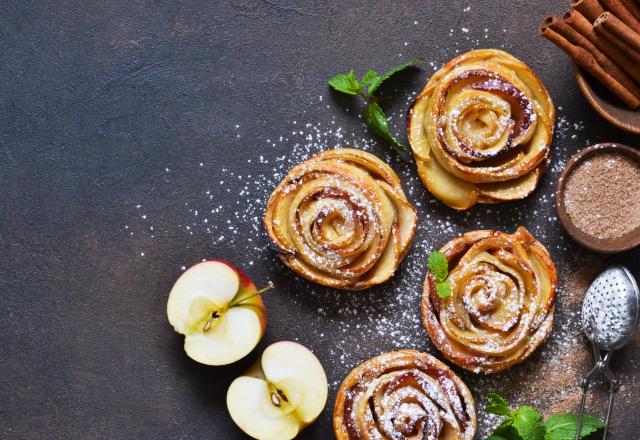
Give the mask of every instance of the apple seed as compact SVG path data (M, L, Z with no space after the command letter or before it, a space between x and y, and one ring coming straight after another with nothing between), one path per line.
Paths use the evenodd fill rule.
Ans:
M282 405L282 401L289 403L288 399L284 393L284 392L279 389L274 387L275 391L274 390L271 394L271 400L275 407L281 407Z
M279 397L283 400L288 403L288 400L286 396L281 390L276 388L276 391Z
M218 311L213 311L210 318L207 320L203 328L203 331L206 332L211 328L212 322L216 319L220 318Z

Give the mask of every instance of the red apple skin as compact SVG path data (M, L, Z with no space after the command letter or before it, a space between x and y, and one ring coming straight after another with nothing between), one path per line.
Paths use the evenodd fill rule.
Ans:
M258 290L255 285L249 277L243 272L233 263L227 260L223 259L209 259L208 262L218 262L224 264L228 266L236 272L239 276L241 289L253 290L254 292Z
M250 310L257 315L259 327L255 328L255 321L251 322L252 333L243 335L245 339L242 343L246 345L219 356L206 352L207 347L202 347L187 345L192 331L193 322L182 322L177 320L190 319L180 308L190 307L177 298L172 301L172 296L180 279L187 274L182 274L174 284L171 290L167 304L167 313L170 323L176 332L185 335L185 349L189 357L198 362L211 366L228 365L238 361L249 354L257 345L265 334L267 321L265 306L261 296L257 294L258 290L252 280L234 264L224 259L209 259L198 263L189 268L188 272L200 265L207 265L201 267L203 276L207 276L211 263L218 267L222 265L230 268L237 277L237 288L230 300L231 291L226 290L224 297L227 304L216 304L219 312L224 314L232 308ZM217 277L208 278L208 284L195 288L214 289L215 294ZM260 331L254 346L249 346L253 341L253 334L256 330ZM237 331L243 332L242 325ZM222 343L221 347L226 351L226 347ZM177 290L175 295L182 295ZM227 280L227 286L232 280ZM169 307L173 304L173 308Z
M255 294L258 290L252 280L233 263L224 259L211 259L207 262L218 262L226 265L236 272L240 281L240 287L233 301ZM263 335L266 329L267 321L266 309L263 301L260 295L258 295L243 302L241 306L255 309L260 320Z

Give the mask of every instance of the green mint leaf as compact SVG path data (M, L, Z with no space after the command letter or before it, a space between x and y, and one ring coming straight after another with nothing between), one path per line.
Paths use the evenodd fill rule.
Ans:
M429 255L428 260L428 267L430 271L438 282L441 282L445 280L448 274L448 262L446 256L442 252L438 251L434 251Z
M515 411L513 415L513 426L523 440L545 440L545 427L540 413L530 406L522 406Z
M487 403L485 410L490 413L503 416L510 416L514 413L504 398L500 395L496 393L488 393L486 397Z
M514 439L511 437L504 437L495 433L494 433L485 439L488 440L519 440L518 438Z
M506 419L495 429L490 438L494 437L494 440L503 440L501 439L510 440L523 440L516 430L512 425L513 420L509 418Z
M575 440L578 420L578 415L567 413L565 414L559 414L550 416L545 423L545 440ZM596 431L604 427L604 423L600 420L586 414L583 419L583 423L580 437L583 438Z
M378 77L369 85L368 89L368 93L371 95L375 93L375 92L382 84L386 80L396 73L401 71L409 67L419 63L424 60L421 58L417 58L404 63L386 72L382 75Z
M355 74L352 69L349 73L345 74L338 74L328 80L328 84L335 89L341 92L353 95L358 95L361 91L361 87L356 79Z
M436 291L438 295L441 299L445 299L451 295L452 294L452 290L449 282L448 281L445 281L437 283L436 287Z
M405 151L406 147L398 142L391 134L389 130L387 118L378 103L374 101L370 101L365 108L363 116L367 126L375 133L398 150Z
M581 430L580 437L583 438L596 431L605 427L605 423L599 419L589 415L584 414L583 418L583 422ZM576 417L576 426L577 428L577 414ZM575 434L576 427L572 432Z
M360 81L360 84L362 88L370 86L371 84L379 78L378 74L373 70L368 70L362 77Z

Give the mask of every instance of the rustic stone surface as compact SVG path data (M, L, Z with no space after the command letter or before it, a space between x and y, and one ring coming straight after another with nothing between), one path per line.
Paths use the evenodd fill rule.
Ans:
M241 243L257 236L252 223L238 223L237 245L216 241L202 228L188 234L185 202L196 202L209 189L220 204L233 205L239 195L213 183L226 179L223 169L252 174L251 158L289 155L287 142L268 147L265 141L291 129L291 120L337 120L345 132L369 136L349 109L350 102L327 91L326 78L354 66L360 74L370 67L380 70L419 54L439 65L466 49L503 45L539 73L565 117L564 128L580 121L586 127L554 140L555 162L596 141L638 142L600 119L582 97L572 77L566 56L535 34L540 18L566 9L568 1L418 1L395 2L282 0L183 1L19 1L0 4L0 213L0 391L0 438L139 438L245 438L226 414L225 395L229 382L258 357L255 352L237 365L217 369L198 365L183 355L181 338L166 324L166 297L181 268L207 257L225 257L244 266L259 286L273 278L280 290L266 300L269 314L268 332L259 349L274 341L295 338L312 348L324 363L332 386L327 410L300 438L325 439L332 437L331 412L336 385L358 361L399 346L397 341L364 333L372 318L397 319L391 301L402 278L411 277L416 303L406 305L417 323L417 299L424 268L421 241L436 246L450 240L438 220L448 218L457 230L479 226L515 230L512 214L549 247L561 270L562 284L555 324L574 323L561 331L577 333L575 315L595 264L604 264L569 241L554 218L553 193L557 171L548 175L528 201L494 207L477 207L469 217L438 204L420 187L409 197L420 202L421 226L411 258L388 285L361 294L327 292L293 276L272 258L258 258L249 268L250 249ZM590 368L592 360L587 345L562 352L558 335L525 363L496 378L462 375L477 397L489 390L504 392L515 403L573 410L578 378ZM615 359L614 367L625 383L613 416L613 439L639 439L638 410L640 349L637 340ZM433 68L427 63L386 87L418 92ZM410 330L420 342L409 347L436 353L420 327ZM390 104L396 126L402 126L405 98ZM591 412L602 415L605 390L597 388ZM158 234L151 234L136 204L157 224ZM617 258L638 268L638 253ZM412 164L394 165L406 175L415 175ZM228 218L212 217L213 225L222 229ZM353 337L353 347L347 351L339 342ZM373 152L387 154L381 143L374 143ZM354 309L353 317L337 307ZM336 349L349 356L344 363Z

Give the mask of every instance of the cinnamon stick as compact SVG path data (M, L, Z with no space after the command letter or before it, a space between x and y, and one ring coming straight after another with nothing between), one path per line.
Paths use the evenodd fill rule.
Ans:
M635 17L620 0L601 0L603 5L606 10L610 12L614 15L621 21L635 31L635 32L640 33L640 21L637 19Z
M602 36L606 40L611 43L615 46L631 60L636 64L640 63L640 52L637 52L631 48L632 47L612 32L602 26L597 27L599 28L594 28L595 34Z
M605 11L604 9L598 0L572 0L570 4L572 9L577 9L581 13L592 23Z
M581 47L574 45L565 38L542 22L539 28L539 34L551 41L557 46L564 51L577 63L587 71L623 101L627 105L632 109L637 109L640 105L640 99L636 98L632 93L602 69L593 56L588 51Z
M564 14L563 21L583 35L599 49L608 56L630 76L636 81L640 83L640 63L631 58L616 45L612 43L606 38L595 32L592 24L577 10L573 9Z
M640 4L637 3L633 0L621 0L622 2L629 11L633 14L636 19L640 20Z
M601 51L589 40L565 22L555 17L547 17L542 23L555 31L574 45L579 46L590 52L598 64L616 80L632 93L636 98L640 99L640 86L605 54Z
M594 23L594 28L597 32L599 28L602 27L616 36L627 44L629 49L634 51L640 54L640 35L613 14L609 12L602 13Z

